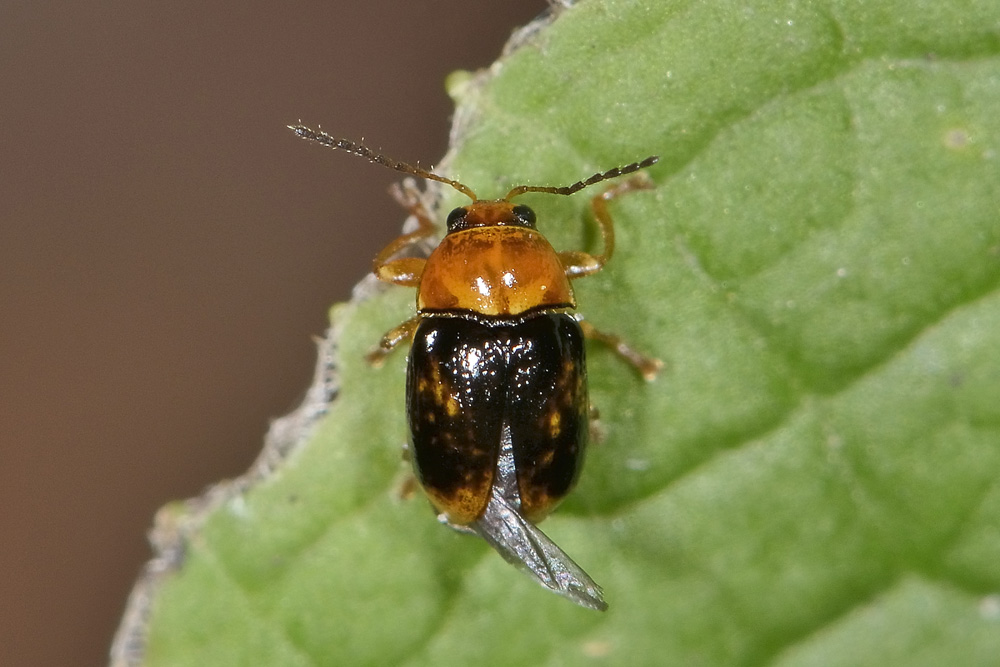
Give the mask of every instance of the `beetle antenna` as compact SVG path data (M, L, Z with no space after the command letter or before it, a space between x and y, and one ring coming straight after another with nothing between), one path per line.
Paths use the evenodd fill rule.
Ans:
M478 200L477 196L470 188L459 182L433 173L423 169L378 153L359 143L346 139L333 137L322 130L313 130L301 124L286 126L298 136L303 139L315 142L335 150L343 150L394 170L410 174L419 177L447 184L469 197L474 201Z
M559 187L549 186L533 186L521 185L510 190L504 199L509 200L524 193L535 192L563 195L571 195L587 187L603 181L634 172L652 165L659 160L659 156L651 156L643 160L623 166L613 168L597 174L568 186Z

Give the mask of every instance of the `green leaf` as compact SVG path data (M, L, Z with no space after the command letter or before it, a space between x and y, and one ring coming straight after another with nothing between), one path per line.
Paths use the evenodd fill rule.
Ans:
M591 394L601 416L582 482L544 530L604 587L611 609L604 614L581 609L535 585L477 540L438 526L423 498L401 499L404 353L377 370L364 365L362 354L384 331L412 314L412 291L396 289L334 309L338 395L305 442L259 480L220 491L208 511L174 516L186 552L155 580L145 665L555 665L572 664L783 665L989 664L1000 652L1000 156L1000 5L993 1L937 2L596 2L569 8L484 75L452 79L459 105L457 141L445 170L488 198L520 183L561 185L656 152L655 191L632 193L614 203L618 251L605 271L576 283L580 309L596 327L617 332L666 363L658 381L648 384L599 345L590 347ZM526 194L543 230L558 249L596 246L585 193L569 198Z

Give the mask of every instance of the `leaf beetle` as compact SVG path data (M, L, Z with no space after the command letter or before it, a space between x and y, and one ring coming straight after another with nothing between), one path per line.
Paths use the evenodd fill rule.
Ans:
M571 195L592 185L646 168L659 160L656 156L601 172L566 187L517 185L499 200L482 200L463 183L379 154L358 143L300 125L288 126L301 138L353 154L398 171L451 186L471 199L471 203L453 210L447 217L445 236L427 257L402 256L408 248L434 237L438 227L414 191L396 190L396 196L417 220L417 229L393 240L374 258L373 271L378 280L416 289L416 315L386 333L366 359L376 366L401 343L409 342L406 387L411 459L416 477L444 524L480 535L506 559L550 589L587 608L606 610L602 589L535 525L549 514L572 489L581 471L590 425L584 341L587 337L607 344L650 381L658 372L661 362L638 353L616 336L599 331L571 312L577 308L571 281L600 271L614 251L614 229L607 203L626 192L650 187L648 179L635 178L612 185L590 200L604 246L603 254L555 250L536 227L535 212L510 200L529 192Z

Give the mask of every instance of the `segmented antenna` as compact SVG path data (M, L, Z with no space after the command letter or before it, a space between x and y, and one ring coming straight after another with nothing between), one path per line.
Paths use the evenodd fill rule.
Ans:
M286 126L301 138L318 143L329 148L348 152L389 168L423 178L447 184L469 197L475 202L478 198L474 191L462 183L378 153L359 143L346 139L333 137L322 130L314 130L301 124ZM604 171L568 186L535 186L521 185L510 190L503 199L508 201L514 197L531 192L571 195L589 186L651 166L658 161L659 156L651 156L643 160Z
M603 181L634 172L640 169L648 167L658 162L659 156L651 156L643 160L623 166L613 168L580 181L568 186L559 187L549 186L533 186L521 185L510 190L504 199L509 200L524 193L535 192L563 195L571 195L587 187Z
M359 143L346 139L334 137L320 130L313 130L301 124L287 126L299 137L336 150L343 150L394 170L410 174L415 176L448 184L474 201L478 200L476 194L467 186L457 181L444 177L423 169L378 153Z

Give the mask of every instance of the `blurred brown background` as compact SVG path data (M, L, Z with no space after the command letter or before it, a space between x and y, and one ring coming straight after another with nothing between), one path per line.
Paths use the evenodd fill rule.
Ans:
M144 536L156 509L169 500L192 496L214 481L242 473L256 456L269 420L294 406L307 386L315 359L311 335L324 331L328 305L346 298L377 250L395 235L404 216L384 190L400 175L299 141L283 126L298 119L371 144L401 159L432 165L445 151L452 106L442 87L446 73L489 65L513 30L546 9L543 0L488 3L369 0L361 2L232 3L226 10L201 3L6 2L0 24L0 538L0 665L102 665L129 588L150 553Z

